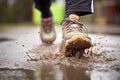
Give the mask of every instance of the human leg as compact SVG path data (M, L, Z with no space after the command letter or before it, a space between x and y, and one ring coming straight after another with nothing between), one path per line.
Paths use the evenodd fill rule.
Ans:
M35 6L41 13L42 14L42 18L45 18L52 17L52 13L50 9L51 4L51 0L34 0Z
M71 14L75 14L79 16L81 16L93 13L94 12L93 7L93 0L66 0L66 4L65 17L67 17Z
M47 43L50 44L54 41L56 37L56 33L54 27L53 18L52 17L52 13L50 9L51 4L51 0L34 0L35 4L35 6L41 13L41 18L40 16L41 20L41 28L40 26L41 30L40 33L40 37L43 43Z

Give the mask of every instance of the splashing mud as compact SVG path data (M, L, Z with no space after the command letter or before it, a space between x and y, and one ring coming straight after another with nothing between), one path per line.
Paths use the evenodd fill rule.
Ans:
M85 63L89 64L90 62L95 63L103 62L104 63L109 61L113 61L117 59L115 58L113 58L109 56L107 56L107 53L110 53L115 51L112 49L106 49L102 43L103 39L105 37L100 37L96 39L99 41L94 41L92 47L89 49L85 50L85 54L84 52L83 55L80 59L76 56L77 57L65 57L64 53L59 53L58 49L60 44L47 45L43 44L39 46L38 46L34 49L31 50L27 52L26 53L29 58L27 61L49 61L53 64L57 64L68 65L73 65L78 66ZM109 40L104 40L106 42Z

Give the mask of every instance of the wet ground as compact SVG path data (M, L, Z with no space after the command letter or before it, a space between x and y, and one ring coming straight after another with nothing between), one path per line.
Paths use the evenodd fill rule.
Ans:
M76 57L66 57L58 51L61 41L61 29L58 25L56 28L57 32L57 38L55 42L51 45L42 44L39 38L39 29L38 27L34 27L30 26L32 27L23 27L11 29L0 30L0 80L120 80L120 42L119 44L120 36L118 35L114 35L96 34L90 34L88 35L92 38L93 46L93 47L88 50L86 50L86 54L80 59Z

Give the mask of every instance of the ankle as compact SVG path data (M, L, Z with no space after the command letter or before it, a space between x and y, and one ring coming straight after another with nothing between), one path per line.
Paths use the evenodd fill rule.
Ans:
M74 14L70 14L69 17L70 20L80 20L80 17L78 15Z
M48 22L52 20L52 17L47 17L49 18L43 18L42 21L44 22Z

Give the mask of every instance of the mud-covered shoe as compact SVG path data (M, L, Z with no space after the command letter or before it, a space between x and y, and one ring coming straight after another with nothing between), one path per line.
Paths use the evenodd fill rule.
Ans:
M81 55L83 55L85 49L90 48L91 46L91 40L89 36L88 38L88 35L86 27L79 19L79 17L75 17L74 15L72 16L71 16L68 18L64 19L61 23L62 27L63 26L62 28L63 36L61 45L59 51L66 54L64 55L67 57L74 56L78 53L80 53L79 57L81 57Z
M52 18L45 18L41 20L41 27L40 36L43 43L45 43L49 44L53 43L53 42L56 38L56 34L53 21Z

